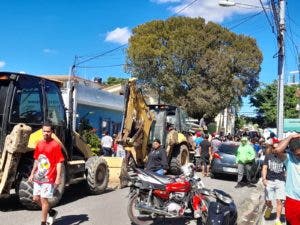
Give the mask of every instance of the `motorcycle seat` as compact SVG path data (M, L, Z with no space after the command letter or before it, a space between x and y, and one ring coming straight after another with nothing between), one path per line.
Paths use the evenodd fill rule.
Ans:
M174 180L172 177L164 176L166 175L161 175L151 171L144 171L146 174L152 177L160 182L160 183L165 184L171 183L175 181Z

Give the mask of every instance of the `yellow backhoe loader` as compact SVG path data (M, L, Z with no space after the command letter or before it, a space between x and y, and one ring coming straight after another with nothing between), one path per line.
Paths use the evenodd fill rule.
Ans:
M167 152L169 163L169 174L181 174L181 166L187 164L190 158L190 154L193 150L188 133L189 129L185 121L186 115L182 109L178 107L170 105L147 105L141 91L137 86L136 79L131 79L125 89L125 109L122 130L122 141L126 151L129 152L130 157L127 157L127 162L129 166L144 167L152 141L156 138L160 139L162 144Z
M32 184L27 179L31 171L33 164L33 151L38 141L42 139L41 127L45 121L49 121L53 124L54 132L53 137L61 144L65 158L63 169L62 182L50 203L53 205L57 204L62 196L66 185L82 180L86 180L87 191L92 194L97 194L101 193L109 186L120 186L120 176L122 179L121 167L125 165L122 158L104 157L94 156L92 151L79 134L72 129L72 117L74 113L71 107L66 109L64 105L60 88L61 83L43 78L19 73L0 72L0 197L8 197L11 193L11 189L14 188L21 203L30 210L38 207L32 200ZM72 86L69 91L69 98L70 104L72 107Z

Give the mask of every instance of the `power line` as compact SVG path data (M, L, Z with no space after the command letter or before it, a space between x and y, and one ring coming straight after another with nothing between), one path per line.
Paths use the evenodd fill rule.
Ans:
M263 0L260 0L260 3L263 9L264 13L271 28L273 34L274 32L275 34L274 30L274 26L271 22L267 13L264 5L262 1Z
M124 44L120 46L115 48L99 54L94 56L82 61L75 63L75 66L77 66L84 63L95 59L105 55L112 52L120 49L126 46L128 44Z
M291 22L292 20L289 13L289 9L287 6L287 15L289 23L288 25L289 28L290 36L287 32L287 35L291 42L292 42L294 54L295 54L295 60L298 67L298 70L300 70L299 55L298 47L297 46L294 41L293 34L291 26Z
M199 0L195 0L191 2L187 5L181 9L175 12L172 16L174 16L178 14L188 8L196 2Z
M241 22L227 29L232 30L244 23L250 20L259 15L263 12L263 10L259 12L250 16L246 17L245 18L241 20Z
M120 46L102 53L98 54L94 56L92 56L85 60L75 63L74 66L78 68L101 68L110 67L123 66L124 64L113 65L109 66L79 66L79 65L84 63L95 59L105 55L112 52L120 49L126 46L127 44L127 43ZM173 14L172 16L174 16L178 14L191 6L196 2L199 0L194 0L187 5ZM76 59L86 57L84 56L80 56Z
M117 67L126 65L124 64L114 64L116 65L112 65L98 66L77 66L77 68L106 68Z

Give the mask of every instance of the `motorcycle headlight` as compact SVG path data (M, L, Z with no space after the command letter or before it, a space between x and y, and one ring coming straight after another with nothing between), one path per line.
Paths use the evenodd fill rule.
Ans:
M214 191L216 198L223 202L227 204L229 204L233 202L233 198L232 200L231 196L220 190L214 190Z

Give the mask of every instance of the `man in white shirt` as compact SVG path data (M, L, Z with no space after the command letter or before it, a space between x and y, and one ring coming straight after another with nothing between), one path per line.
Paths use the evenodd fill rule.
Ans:
M106 131L105 130L104 135L101 140L101 143L103 152L103 156L111 156L112 154L112 148L113 140L111 136L110 137L108 131Z

